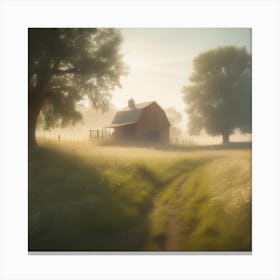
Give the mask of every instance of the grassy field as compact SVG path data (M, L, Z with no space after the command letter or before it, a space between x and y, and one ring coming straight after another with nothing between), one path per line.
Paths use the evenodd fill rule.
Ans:
M29 153L29 193L28 197L29 213L29 251L251 251L251 149L242 145L234 145L215 147L197 147L169 149L97 146L91 143L53 143L41 142L38 151Z

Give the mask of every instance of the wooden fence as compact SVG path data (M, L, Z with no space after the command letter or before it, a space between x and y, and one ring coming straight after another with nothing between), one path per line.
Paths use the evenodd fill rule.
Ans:
M110 139L112 134L110 129L108 128L104 128L100 129L96 129L94 130L90 129L89 132L89 139L92 140L106 140Z

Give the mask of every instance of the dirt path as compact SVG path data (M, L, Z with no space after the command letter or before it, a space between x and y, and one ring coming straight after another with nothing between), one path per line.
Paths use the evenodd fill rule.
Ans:
M170 216L167 223L167 228L166 237L167 235L165 246L165 250L168 251L180 251L180 240L179 231L178 227L179 227L177 218L174 216Z
M179 209L181 208L179 204L174 204L172 210L174 210L170 212L167 218L166 231L166 237L165 250L168 251L180 251L182 250L180 234L180 223L179 214L181 210ZM182 183L178 185L176 193L176 198L179 200L180 195L182 190L185 185L187 178L188 174L184 174L182 175L183 179Z
M180 242L180 223L178 215L179 210L180 206L177 202L179 201L181 190L184 185L189 172L184 172L173 180L163 189L155 196L152 209L149 215L150 224L151 228L155 228L155 234L152 229L151 236L153 244L153 248L158 248L155 250L164 251L180 251L182 250Z
M150 229L149 244L151 250L160 251L184 251L181 242L181 234L180 229L182 206L186 203L181 200L182 192L186 186L189 176L195 169L199 168L203 165L208 163L208 161L194 167L193 169L189 170L182 171L177 177L172 180L158 192L154 198L153 205L149 214L149 225Z

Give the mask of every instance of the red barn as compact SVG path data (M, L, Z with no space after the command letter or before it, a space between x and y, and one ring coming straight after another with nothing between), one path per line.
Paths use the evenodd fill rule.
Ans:
M117 112L110 126L107 126L114 129L113 135L114 139L122 141L137 142L146 142L169 143L169 130L170 124L166 115L165 111L154 101L136 104L132 98L128 102L128 107L125 108Z

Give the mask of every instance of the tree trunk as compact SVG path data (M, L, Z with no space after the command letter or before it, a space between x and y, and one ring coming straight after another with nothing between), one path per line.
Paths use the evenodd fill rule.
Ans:
M229 134L228 133L224 133L223 135L222 133L223 138L223 142L221 143L225 144L228 144L229 142Z
M28 106L28 145L29 149L33 149L37 147L36 134L36 126L39 114L41 110L43 102L42 103L43 100L39 98L31 98L29 95Z
M50 78L52 73L50 72L45 72L45 70L43 75L41 75L37 76L37 78L36 87L32 88L28 88L28 147L32 149L37 147L36 136L36 126L39 114L42 108L44 102L46 98L46 92L44 92L44 89ZM32 75L29 75L29 81L27 82L31 83L31 81ZM45 66L45 69L47 69L47 66ZM30 74L30 69L29 72Z

